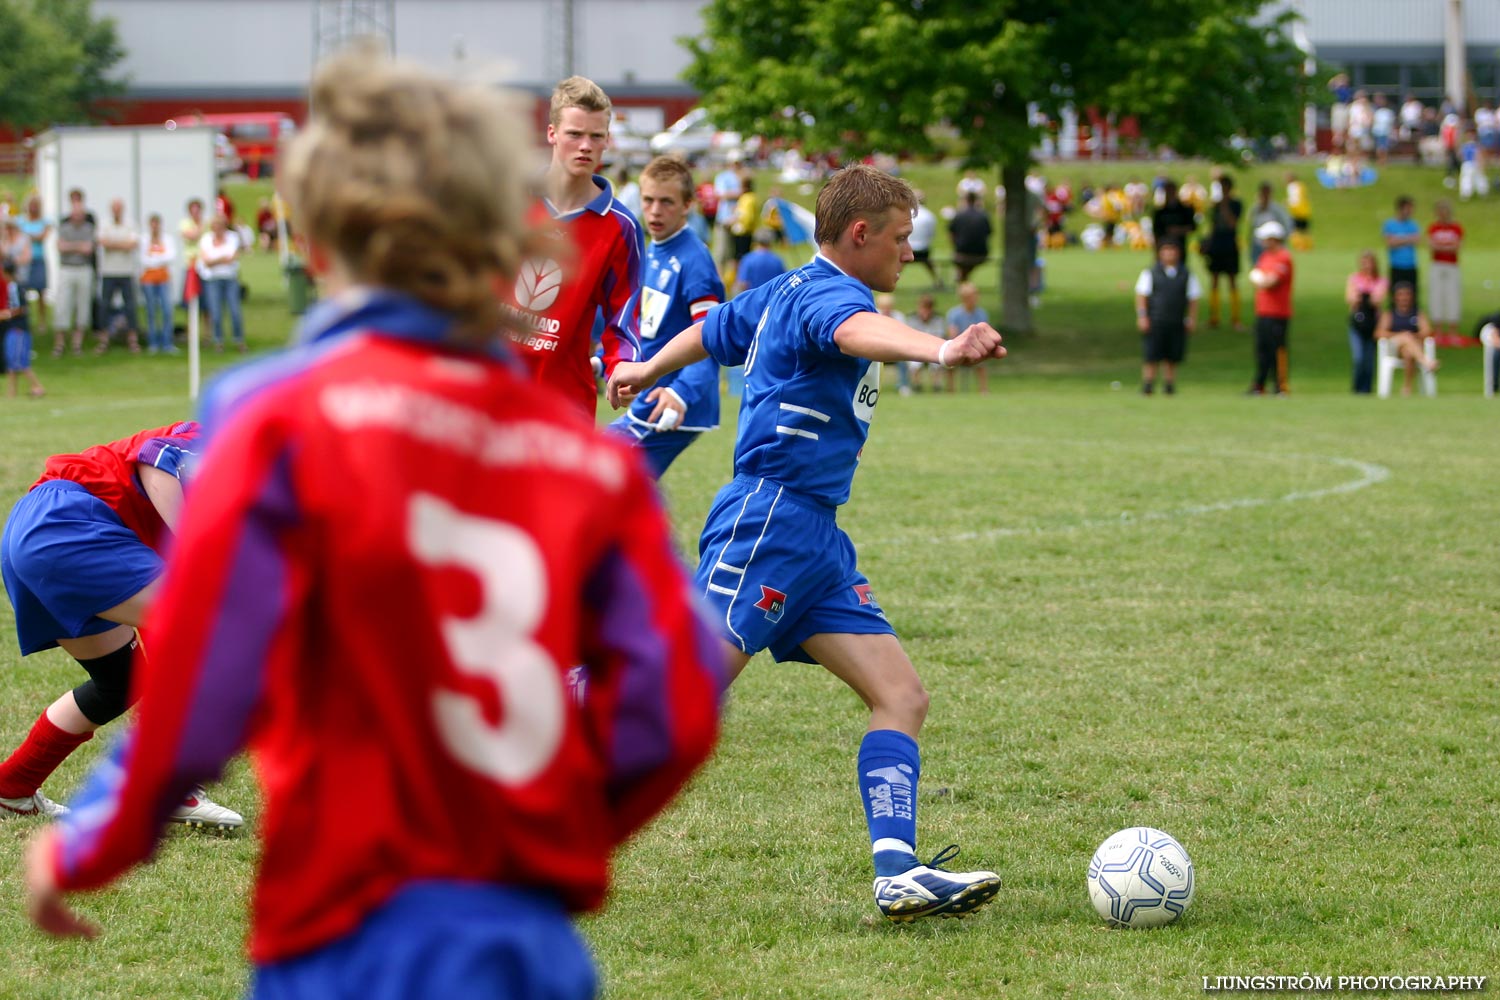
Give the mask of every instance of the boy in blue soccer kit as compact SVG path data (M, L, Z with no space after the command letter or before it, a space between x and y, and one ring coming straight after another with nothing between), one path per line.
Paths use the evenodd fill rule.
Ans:
M725 299L724 286L708 249L686 224L693 207L693 177L685 163L672 157L657 157L641 172L642 218L651 237L641 289L639 330L643 358L653 358L676 334L704 318L710 308ZM703 432L719 426L719 365L711 358L706 358L661 379L663 405L659 415L652 417L657 404L638 397L628 412L611 423L610 430L637 444L653 476L658 480L674 460Z
M916 361L969 366L1004 356L999 334L985 323L970 325L952 340L940 341L877 313L871 292L894 290L902 266L914 259L908 242L917 201L908 184L869 167L853 166L834 176L817 197L817 254L812 262L712 310L645 362L619 365L609 382L610 402L617 406L639 395L665 374L707 356L726 366L745 365L745 388L735 452L735 477L717 496L702 534L696 578L730 648L726 654L732 678L763 648L777 659L819 663L851 687L871 709L871 723L858 752L858 777L874 855L876 905L892 920L966 915L995 897L1001 881L992 871L948 872L938 866L957 852L950 848L924 866L916 857L916 788L921 767L916 739L926 713L929 696L860 572L852 544L834 518L846 499L879 394L880 362ZM639 396L654 406L647 420L656 420L670 401L659 387Z

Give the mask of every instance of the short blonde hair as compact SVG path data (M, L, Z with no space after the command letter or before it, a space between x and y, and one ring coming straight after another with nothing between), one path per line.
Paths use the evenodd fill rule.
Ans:
M889 209L902 208L914 214L918 205L915 193L908 183L867 165L857 164L838 171L821 190L816 201L815 241L820 245L831 245L858 219L863 218L878 230L884 227Z
M684 203L692 202L694 195L694 180L691 170L685 162L678 158L670 156L659 156L652 160L642 171L642 179L650 179L657 182L668 183L675 180L681 185Z
M333 253L358 281L407 293L457 318L456 337L479 341L495 336L502 324L495 283L513 277L530 241L523 222L528 201L529 147L522 119L513 99L489 86L448 82L416 67L391 61L373 47L356 47L329 60L319 67L309 93L314 115L286 150L282 166L285 194L302 230L315 242Z
M608 112L612 110L612 104L606 92L593 81L585 77L576 75L563 80L555 88L551 98L549 122L555 126L560 122L561 113L567 108L576 107L588 112Z

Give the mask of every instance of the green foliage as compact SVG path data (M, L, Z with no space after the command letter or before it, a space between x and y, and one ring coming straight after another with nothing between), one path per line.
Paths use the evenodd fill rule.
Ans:
M685 42L694 58L685 74L722 125L771 136L804 137L813 148L842 148L856 154L877 150L931 153L936 147L933 128L950 124L966 139L969 164L1008 168L1007 189L1022 176L1040 132L1028 119L1029 103L1054 116L1068 103L1107 115L1136 116L1149 140L1182 153L1228 159L1233 137L1295 133L1304 96L1303 57L1287 35L1292 13L1268 13L1268 0L1149 0L1120 4L998 0L983 4L961 0L714 0L705 8L703 35ZM1004 229L1005 255L1015 262L1006 272L1003 322L1007 329L1030 331L1023 253L1029 228L1019 220ZM810 113L817 121L806 127L795 112ZM1010 211L1024 212L1024 200L1014 199Z
M123 94L123 83L109 74L125 53L118 39L113 18L94 18L91 0L0 0L0 38L5 38L5 56L0 61L0 122L17 129L32 130L59 123L83 123L100 119L99 101Z

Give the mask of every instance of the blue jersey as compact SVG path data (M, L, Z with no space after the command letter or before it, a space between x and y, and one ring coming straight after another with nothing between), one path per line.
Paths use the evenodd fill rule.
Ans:
M643 359L653 358L678 333L702 319L710 307L725 300L725 289L706 245L686 226L669 238L649 244L641 290L639 330ZM685 431L706 431L719 426L719 391L718 364L710 357L664 377L656 385L671 389L688 406L678 429ZM645 424L657 403L647 402L644 393L631 407L628 414L634 423Z
M841 271L821 253L812 262L711 310L704 324L702 340L711 357L726 366L745 365L745 383L734 462L735 474L769 480L833 506L845 503L879 394L880 364L841 353L833 337L841 323L858 313L875 311L871 289Z

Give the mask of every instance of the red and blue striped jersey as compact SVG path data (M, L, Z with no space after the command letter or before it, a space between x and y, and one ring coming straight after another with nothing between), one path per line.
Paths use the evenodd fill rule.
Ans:
M323 335L306 348L235 372L215 386L204 415L210 437L148 627L151 658L137 665L138 720L128 743L94 773L62 826L54 869L65 890L101 886L153 852L163 821L188 787L211 777L244 745L252 748L264 793L263 850L253 904L251 954L262 963L294 956L341 937L405 883L431 879L485 881L551 893L572 910L592 909L604 898L612 850L663 806L711 751L724 682L719 642L700 619L654 490L629 449L599 434L556 394L522 380L505 360L445 346L446 317L403 297L380 294L353 303L325 303ZM575 663L588 669L587 697L570 697L566 677Z
M142 488L137 472L137 464L151 465L182 479L201 429L197 422L189 421L141 431L125 439L90 447L77 454L56 455L47 460L42 475L32 487L51 480L67 480L81 485L118 515L122 523L153 549L161 551L170 534L159 513Z
M584 208L559 216L545 199L533 206L530 223L553 232L553 245L567 250L566 259L539 255L523 262L516 282L502 301L510 318L513 348L538 381L562 392L592 418L596 410L597 390L590 359L596 313L603 315L602 358L606 377L618 362L640 360L639 299L644 252L643 234L637 219L614 199L608 180L596 175L593 179L601 192Z

